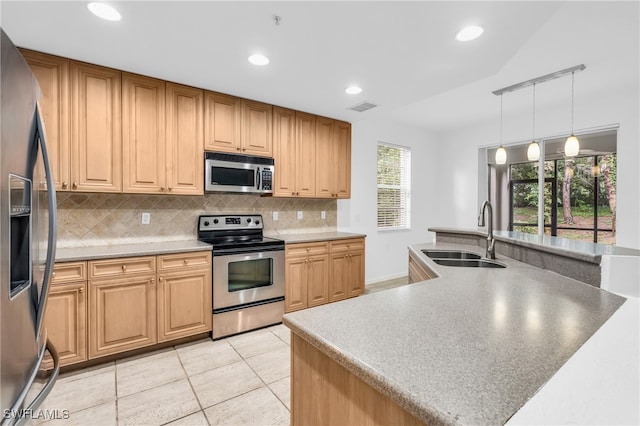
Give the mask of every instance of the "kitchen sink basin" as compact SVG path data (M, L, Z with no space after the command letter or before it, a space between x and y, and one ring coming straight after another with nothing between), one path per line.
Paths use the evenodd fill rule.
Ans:
M439 265L457 267L464 267L487 268L506 268L506 265L491 260L483 259L457 259L437 258L432 260Z
M433 259L481 259L480 255L473 253L464 251L448 250L432 250L426 249L421 251L427 256Z

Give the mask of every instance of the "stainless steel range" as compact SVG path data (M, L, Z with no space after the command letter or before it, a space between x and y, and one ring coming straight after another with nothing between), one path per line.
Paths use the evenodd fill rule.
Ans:
M285 273L284 241L263 236L263 224L261 215L201 215L198 220L198 240L213 245L213 330L212 334L215 339L281 322L284 313Z

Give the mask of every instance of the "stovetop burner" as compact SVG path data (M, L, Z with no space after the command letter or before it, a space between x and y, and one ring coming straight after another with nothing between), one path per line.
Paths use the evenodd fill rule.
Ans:
M213 245L214 252L218 249L252 248L255 247L275 247L284 246L284 242L276 239L263 236L263 224L261 215L200 215L198 221L198 240Z

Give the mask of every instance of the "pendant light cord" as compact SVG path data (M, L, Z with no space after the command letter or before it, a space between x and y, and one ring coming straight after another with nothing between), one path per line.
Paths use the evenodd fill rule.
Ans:
M503 138L503 94L501 94L500 97L500 146L502 146Z
M533 120L532 129L532 142L535 142L535 114L536 110L535 105L536 107L535 98L535 93L536 83L534 83L533 86Z
M575 71L572 71L572 83L571 90L572 88L571 99L571 135L575 134L574 133L574 79Z

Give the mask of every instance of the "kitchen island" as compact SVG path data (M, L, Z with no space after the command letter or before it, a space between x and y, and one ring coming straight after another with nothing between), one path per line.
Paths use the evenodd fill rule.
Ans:
M620 343L631 375L630 388L622 391L627 395L637 395L637 364L633 370L632 359L637 360L637 335L634 343L634 312L637 318L637 303L566 277L500 255L497 260L506 265L506 269L458 268L437 265L420 251L427 248L462 249L482 254L480 247L446 243L415 245L409 248L437 278L351 300L286 315L283 322L292 329L292 424L319 423L389 422L441 424L504 424L517 412L521 423L540 421L544 407L553 414L554 408L535 394L544 395L547 382L555 375L562 376L566 362L575 387L581 388L580 373L588 362L567 363L590 338L601 339L598 329L614 315L610 322L632 333L629 341ZM606 368L614 368L601 360L587 373L606 376ZM623 402L623 419L637 420L637 411ZM584 345L592 348L586 359L598 358L599 345ZM378 417L384 412L393 413L391 418ZM527 411L529 399L533 407L543 407ZM615 352L610 362L617 363Z

